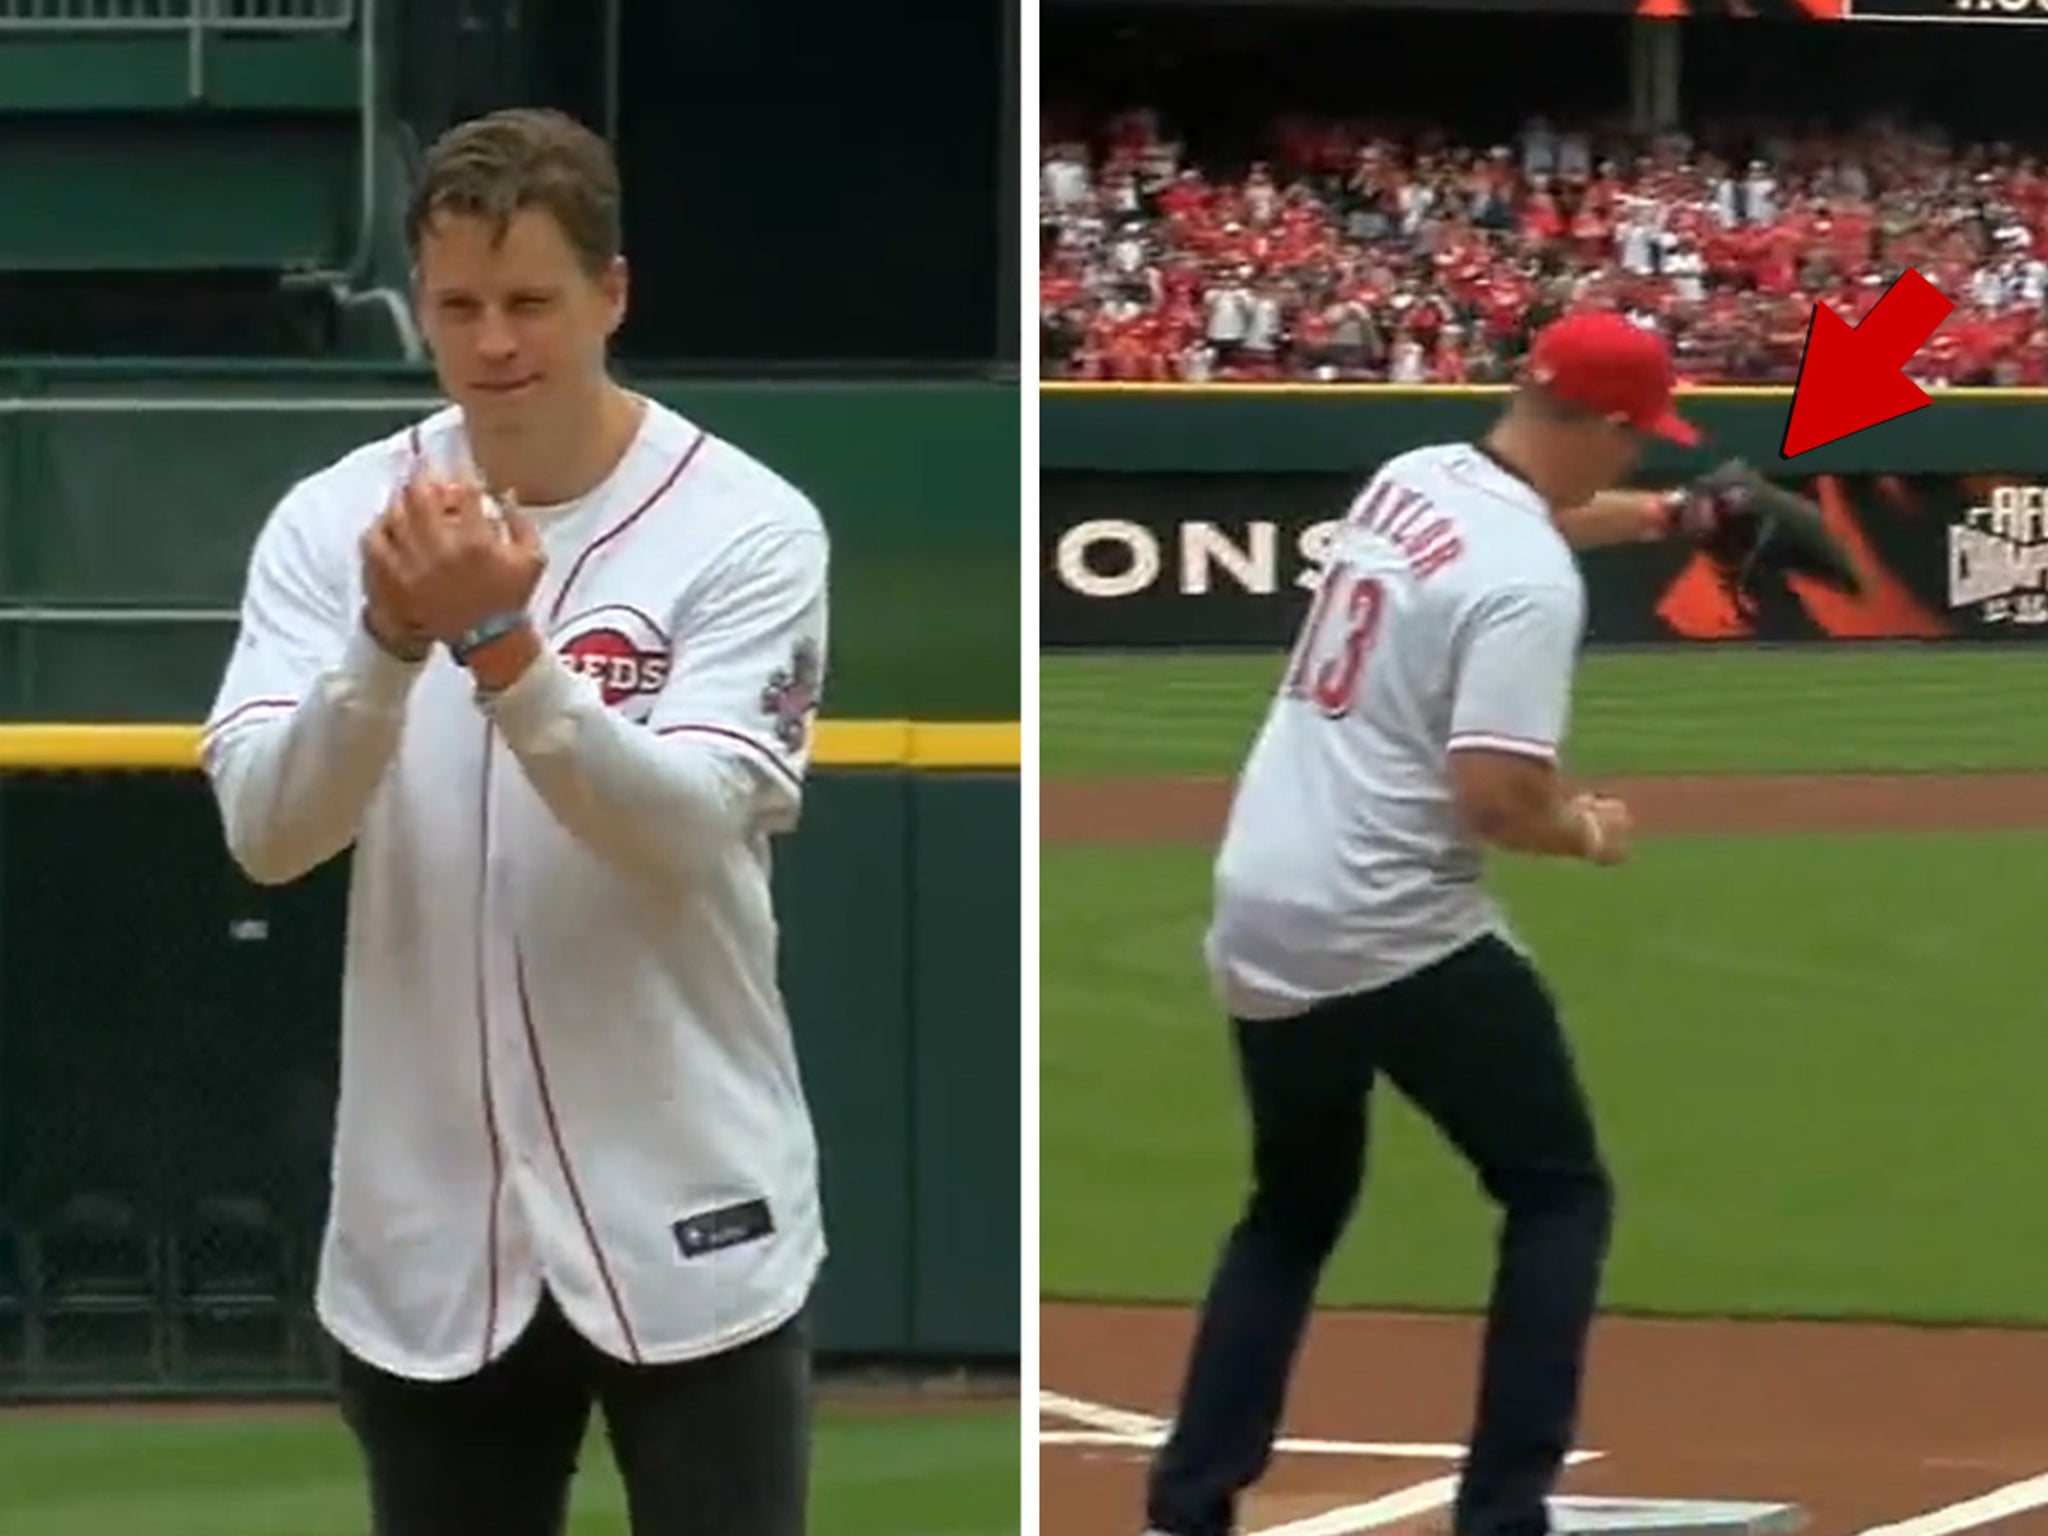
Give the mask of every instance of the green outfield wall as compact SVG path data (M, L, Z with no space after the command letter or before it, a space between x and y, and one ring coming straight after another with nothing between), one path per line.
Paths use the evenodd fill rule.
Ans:
M0 1393L310 1382L321 1368L306 1305L325 1198L337 1059L346 856L284 888L251 885L224 855L212 800L197 773L110 771L0 775ZM1019 1348L1019 806L1016 770L825 766L813 778L802 828L779 845L776 879L783 929L781 970L822 1144L831 1255L820 1301L820 1346L831 1355L906 1361L1013 1360Z
M439 404L420 373L334 368L31 367L0 365L0 1397L323 1385L327 1358L309 1312L334 1104L347 857L281 889L251 885L230 862L196 757L196 737L230 644L248 549L263 516L293 479ZM1013 1364L1020 1349L1018 411L1014 385L632 382L776 467L817 501L834 535L833 661L802 827L777 845L781 969L821 1142L830 1255L819 1303L819 1348L832 1359Z
M168 370L162 363L0 367L0 720L182 721L202 717L225 657L251 539L275 499L293 481L370 437L396 430L441 402L420 372L341 367ZM762 458L816 500L834 536L832 712L844 718L1017 719L1019 397L1015 385L972 383L714 382L647 379L635 385Z
M1416 446L1483 436L1505 400L1503 389L1310 386L1146 387L1051 387L1041 401L1041 644L1050 649L1267 647L1286 644L1318 579L1328 536L1370 473L1391 457ZM1815 503L1864 570L1865 594L1850 601L1764 570L1751 584L1754 607L1743 612L1689 542L1678 538L1601 550L1586 562L1589 645L1665 645L1737 638L1797 643L1873 640L2032 641L2048 633L2048 437L2040 432L2048 392L1971 390L1789 461L1780 456L1790 390L1703 389L1684 393L1680 406L1707 434L1697 450L1656 445L1633 482L1644 487L1672 485L1734 456Z

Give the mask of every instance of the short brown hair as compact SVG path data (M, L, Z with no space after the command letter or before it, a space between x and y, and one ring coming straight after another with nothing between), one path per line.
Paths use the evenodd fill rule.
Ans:
M517 108L498 111L455 125L432 144L407 208L405 232L409 252L416 260L423 233L435 215L442 212L485 219L499 238L517 211L533 206L552 214L584 266L593 276L604 270L622 249L621 194L615 159L607 141L566 114L550 109Z

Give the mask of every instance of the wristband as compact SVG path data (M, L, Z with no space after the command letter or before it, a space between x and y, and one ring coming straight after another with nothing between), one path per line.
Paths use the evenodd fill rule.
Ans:
M484 619L466 631L449 645L450 654L457 663L464 664L475 651L517 630L528 619L524 610L509 610Z
M1657 531L1657 537L1669 537L1680 531L1682 515L1690 495L1684 488L1674 488L1660 494L1657 499L1660 526Z

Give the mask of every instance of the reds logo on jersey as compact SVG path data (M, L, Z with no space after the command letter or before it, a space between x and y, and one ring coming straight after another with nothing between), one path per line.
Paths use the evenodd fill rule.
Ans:
M638 721L648 717L654 698L666 682L672 666L672 647L668 638L648 615L626 605L607 605L567 619L556 631L555 647L569 668L592 679L599 687L605 704Z

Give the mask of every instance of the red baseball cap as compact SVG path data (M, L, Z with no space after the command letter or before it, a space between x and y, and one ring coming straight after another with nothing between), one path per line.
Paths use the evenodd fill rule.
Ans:
M1668 347L1661 336L1612 311L1588 310L1570 313L1548 324L1534 339L1528 359L1529 377L1561 401L1598 412L1610 419L1682 446L1692 447L1700 442L1699 430L1676 413L1673 403L1675 372Z

